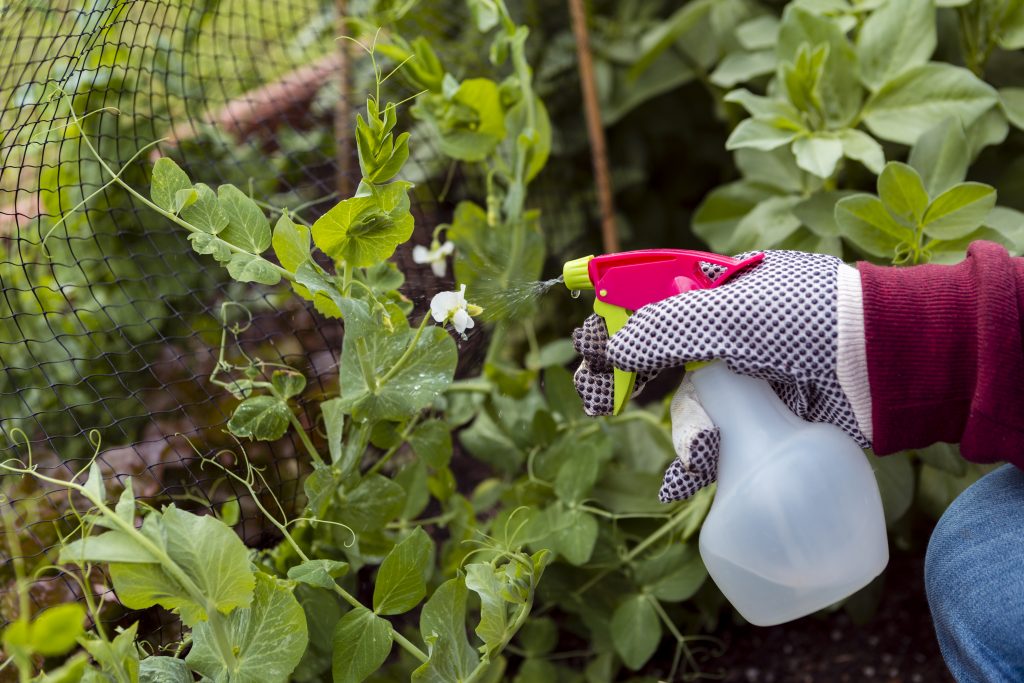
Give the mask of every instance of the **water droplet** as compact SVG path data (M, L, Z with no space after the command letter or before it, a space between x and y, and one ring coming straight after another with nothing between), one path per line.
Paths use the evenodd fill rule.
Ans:
M571 290L570 294L572 299L578 299L581 295L581 290L575 289L576 290Z

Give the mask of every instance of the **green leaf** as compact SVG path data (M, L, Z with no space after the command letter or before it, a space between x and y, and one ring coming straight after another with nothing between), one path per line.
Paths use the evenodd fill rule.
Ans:
M447 466L452 456L453 449L451 431L447 423L442 420L426 420L418 425L409 438L409 442L415 453L427 463L432 469L440 469Z
M229 247L228 243L212 235L204 233L191 233L188 238L196 252L200 254L212 255L219 262L224 263L230 261L233 253Z
M1024 129L1024 88L1016 87L1009 87L1007 88L1002 88L998 91L1002 107L1010 123L1020 129Z
M559 470L555 483L555 491L560 500L567 503L574 503L582 501L587 495L597 480L601 463L590 453L579 452L572 458L563 463Z
M723 99L727 102L738 104L748 111L752 117L784 129L803 130L802 117L801 112L786 100L772 98L754 94L745 89L737 89L726 94Z
M615 649L628 668L638 670L648 661L657 648L661 638L661 626L656 612L648 597L638 594L627 598L616 608L611 621L611 632Z
M193 226L211 235L216 235L225 229L229 222L228 218L221 208L217 196L209 186L203 183L197 183L194 187L196 194L196 199L192 204L182 209L180 213L181 218Z
M61 548L58 560L60 564L108 563L113 562L144 563L153 563L157 560L135 540L125 533L120 531L109 531L100 535L90 536L65 544Z
M696 546L692 544L676 544L636 563L634 577L638 584L644 587L645 592L660 600L671 602L679 602L690 599L704 583L708 574Z
M804 170L821 178L827 178L832 175L838 162L842 158L844 149L843 143L839 139L815 135L797 138L793 143L792 149L795 156L797 165Z
M268 285L277 284L281 278L279 271L273 267L273 264L260 256L243 253L234 253L227 265L228 273L236 280L240 282L255 282Z
M334 590L336 583L335 579L345 575L349 569L349 565L345 562L326 559L305 560L300 564L290 568L287 573L288 578L298 582L330 590Z
M857 51L861 77L864 83L872 90L877 90L883 85L910 68L926 63L936 48L936 13L932 0L897 0L884 3L865 20L858 33L857 40Z
M805 226L815 234L827 238L840 236L840 230L835 217L835 207L840 200L853 194L849 191L825 191L816 193L794 206L793 213L801 222Z
M1024 213L1006 207L996 206L986 219L986 225L1003 236L1012 246L1008 247L1012 255L1019 255L1024 253Z
M846 125L860 110L862 93L857 75L856 53L837 22L828 17L818 16L791 3L784 12L776 49L779 62L796 63L800 48L808 46L812 51L822 45L827 45L827 54L818 86L827 121L835 125Z
M347 494L340 510L341 521L350 526L357 532L367 532L379 529L399 515L404 507L405 493L401 486L378 473L365 478Z
M787 144L796 138L798 131L790 129L782 129L764 120L756 118L750 118L742 121L732 132L726 142L726 150L732 150L750 148L766 151L772 150Z
M777 65L774 50L766 49L749 52L734 52L727 54L710 75L709 80L714 84L724 88L731 88L738 84L747 82L754 78L772 73Z
M414 222L409 210L408 190L412 184L402 181L397 181L378 188L370 195L353 197L340 202L323 215L312 225L312 238L320 249L334 259L359 267L372 266L389 258L399 244L405 242L411 236Z
M76 646L78 637L85 633L84 624L86 613L84 607L76 602L54 606L37 615L29 626L29 647L34 653L47 657L64 655Z
M193 683L194 679L184 660L169 656L150 656L140 661L139 670L139 683Z
M480 621L475 630L485 645L481 650L486 652L502 643L509 626L507 604L502 595L502 581L498 574L503 574L504 570L486 563L473 563L465 566L466 576L465 581L467 588L477 593L480 599L481 607Z
M332 668L334 683L360 683L381 667L391 651L393 640L391 627L389 623L363 607L358 607L347 613L338 623L334 633L333 663Z
M221 185L218 189L218 199L220 208L228 219L228 226L220 234L220 238L253 254L260 254L271 245L271 230L269 222L260 207L250 198L233 185Z
M192 190L192 184L187 174L171 159L167 157L161 157L155 163L152 170L152 176L150 192L153 202L162 209L176 214L181 207L176 205L176 195L180 190Z
M985 3L982 11L997 12L1002 16L998 16L997 41L1000 47L1006 50L1015 50L1024 48L1024 4L1016 0L1010 0L1009 2Z
M919 225L929 205L929 198L922 181L916 170L909 166L900 162L888 162L878 179L878 195L889 212L913 226Z
M734 157L736 165L748 183L775 189L782 193L803 193L813 190L821 181L810 177L796 165L795 157L787 146L768 152L751 149L737 150ZM767 196L763 196L748 206L748 201L738 197L740 204L749 210Z
M440 149L443 154L462 161L480 161L487 157L505 137L505 116L501 102L500 90L494 81L484 78L472 78L461 82L441 116L434 119Z
M415 332L405 327L389 334L374 319L366 302L345 298L342 302L346 328L342 351L340 373L342 408L358 419L387 419L401 421L429 405L452 381L457 360L455 343L444 329L428 324L401 368L390 377L386 376L412 345Z
M924 217L924 230L927 235L939 239L954 239L970 233L983 224L996 202L996 192L991 186L973 182L966 182L954 186L944 192L931 203Z
M291 413L287 404L279 398L272 396L257 396L246 399L238 405L227 425L229 430L233 435L264 441L273 441L282 437L288 429Z
M733 253L762 248L771 248L779 245L800 227L800 222L792 213L793 207L800 202L800 196L786 196L782 197L770 197L760 203L737 223L734 235L724 253Z
M995 90L966 69L942 63L930 63L910 69L884 85L865 104L863 112L864 122L874 135L883 139L909 145L914 144L922 133L951 116L959 119L964 126L971 124L996 103L998 98Z
M881 258L892 259L898 246L903 243L910 243L914 238L913 232L898 223L887 210L880 199L871 195L859 194L842 199L836 204L835 217L843 236L866 253Z
M692 229L694 233L708 244L713 251L720 253L731 253L729 248L736 239L735 230L740 221L764 200L778 195L774 191L743 181L721 185L711 192L698 208L693 217Z
M284 213L278 220L273 230L272 243L276 255L282 267L294 273L298 267L307 261L310 255L310 231L307 227L295 223Z
M845 129L839 134L843 149L843 156L860 162L869 170L876 174L881 173L885 163L884 153L880 144L870 136L863 132L855 129Z
M198 194L196 190L192 188L178 190L175 194L173 202L173 212L177 214L183 210L193 205L198 199Z
M963 126L957 118L951 117L940 122L922 134L911 150L908 162L921 176L926 190L930 196L935 197L956 184L963 181L966 176L970 160L968 145Z
M115 508L115 514L130 525L134 526L135 512L135 500L133 491L132 478L128 476L124 483L124 488Z
M899 519L908 510L913 498L914 486L914 474L906 453L899 453L891 455L872 458L872 464L881 496L887 526Z
M236 660L230 670L220 657L210 625L204 622L194 627L192 647L185 661L191 669L210 679L235 683L285 683L303 655L308 643L308 629L303 609L294 596L289 583L258 572L252 603L249 607L240 607L226 616L227 640Z
M510 168L514 166L518 149L525 144L528 150L525 181L529 182L544 168L550 153L552 133L550 120L545 106L540 98L534 97L534 110L535 122L532 131L528 129L528 114L525 101L521 100L511 107L505 115L506 136L501 146L502 151Z
M345 413L340 399L336 398L320 402L326 434L331 463L340 466L343 472L347 472L356 463L343 461L344 452L342 446Z
M422 608L420 619L420 631L429 651L429 660L413 672L412 680L428 683L448 683L465 680L479 662L479 658L467 639L465 618L468 590L461 578L453 578L441 584Z
M779 20L771 14L765 14L740 24L735 31L736 37L742 47L748 50L757 50L774 47L778 40L780 24Z
M1010 125L1001 108L993 106L978 118L965 129L969 151L971 159L975 159L985 147L1001 144L1006 138L1009 133Z
M916 450L915 453L922 462L955 476L963 476L967 470L967 462L961 455L958 446L951 444L939 442L928 447Z
M168 557L194 584L205 601L203 605L159 563L144 564L134 560L126 564L122 560L110 561L109 568L115 590L122 604L132 609L144 609L158 604L169 610L178 610L184 623L189 627L207 618L206 608L210 605L223 614L250 605L255 580L248 556L248 549L231 529L214 517L193 515L170 505L159 513L150 513L143 522L142 533L163 548Z
M87 492L89 492L94 500L103 503L106 501L106 489L101 470L98 462L94 461L90 465L88 478L83 486Z
M306 378L300 373L296 371L286 370L275 370L272 374L271 381L273 388L280 394L282 398L287 399L298 395L306 388Z
M560 505L552 505L542 515L548 531L545 543L572 565L579 566L589 561L594 551L599 529L598 521L592 514L577 508L566 509Z
M374 612L379 615L401 614L410 610L418 604L426 594L426 580L432 573L431 551L434 543L422 528L418 527L395 546L382 562L376 578L373 597Z
M965 472L958 476L938 469L926 464L921 466L918 486L916 507L937 521L953 501L987 471L974 463L968 465Z

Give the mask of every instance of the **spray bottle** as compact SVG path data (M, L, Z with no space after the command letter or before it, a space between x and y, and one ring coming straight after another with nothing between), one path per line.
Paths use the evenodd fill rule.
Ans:
M791 412L765 381L733 373L722 361L686 365L703 406L722 435L716 496L700 531L699 551L711 577L741 615L755 625L765 626L783 623L820 610L854 593L880 574L888 562L887 537L880 495L870 464L855 441L835 425L806 422ZM643 250L576 259L563 265L564 283L571 290L596 290L594 311L605 320L610 337L625 325L630 315L643 306L687 291L716 287L763 260L763 253L741 260L703 252L678 250ZM614 413L619 414L633 391L634 373L614 370ZM701 262L717 266L721 273L713 281L702 271Z

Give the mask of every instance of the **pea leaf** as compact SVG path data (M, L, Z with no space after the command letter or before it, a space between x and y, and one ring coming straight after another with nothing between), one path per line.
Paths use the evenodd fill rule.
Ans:
M798 134L797 130L780 128L768 121L757 118L750 118L742 121L732 132L726 142L726 150L733 150L747 148L769 151L790 143Z
M878 180L878 190L880 198L888 211L913 226L919 225L929 204L929 198L922 181L916 170L905 164L898 162L890 162L885 167Z
M408 190L412 185L402 180L375 189L373 194L353 197L340 202L323 215L312 225L312 239L322 251L338 261L343 261L357 267L372 266L389 258L394 252L397 245L409 239L413 228L413 218L409 211Z
M487 652L501 643L509 627L507 603L502 596L502 581L498 575L504 571L487 563L476 563L465 566L466 576L465 581L467 588L477 593L480 599L481 607L480 622L474 630L484 643L480 651Z
M389 479L378 474L374 474L364 479L353 489L346 494L343 505L340 510L341 521L350 526L357 532L366 532L379 529L399 515L404 507L405 493L401 486Z
M903 0L884 3L865 20L857 36L857 51L861 78L870 89L877 90L884 84L909 69L926 63L936 48L936 32L935 9L931 0Z
M102 503L106 501L106 492L105 485L100 467L98 462L94 461L90 465L88 477L83 487L92 495L94 499Z
M58 562L62 564L70 563L83 564L87 562L94 563L126 562L153 563L157 560L146 550L127 534L121 531L109 531L100 535L87 536L62 546L59 555Z
M204 599L204 605L197 602L197 598L176 580L160 558L152 557L148 564L138 559L125 560L119 557L108 560L87 545L83 546L95 562L108 562L114 588L121 602L130 609L143 609L158 604L169 610L179 610L184 624L190 627L207 618L205 606L209 605L224 613L249 605L253 596L254 575L249 562L247 548L232 530L214 517L193 515L171 505L156 513L150 513L143 522L142 533L164 550L169 559L190 579Z
M66 654L77 645L77 638L85 633L84 624L86 616L85 609L79 603L68 603L52 607L37 615L29 626L29 646L33 652L48 657Z
M391 626L387 621L364 608L358 607L347 613L338 623L334 633L334 643L332 661L333 679L335 683L359 683L381 667L391 651L393 639Z
M192 233L187 237L191 243L194 250L200 254L212 255L216 261L223 263L231 260L232 256L232 252L227 242L209 234L203 233Z
M418 527L394 547L382 562L376 578L373 597L374 612L379 615L401 614L415 607L426 594L426 580L432 572L431 553L434 543L422 528Z
M184 660L168 656L149 656L139 662L139 683L193 683L194 678Z
M961 121L953 116L945 119L923 133L912 148L907 162L920 174L926 190L930 196L935 197L956 184L963 181L966 176L970 159L966 136Z
M277 370L272 373L271 382L275 390L285 399L293 397L301 393L306 388L306 378L299 372L288 370Z
M342 299L342 306L346 328L341 357L340 380L342 386L341 407L358 419L401 421L429 405L452 381L458 355L453 340L442 328L430 325L424 330L403 365L389 378L388 373L406 353L415 338L415 332L404 327L388 334L372 317L367 303L353 299Z
M218 189L218 200L220 208L228 219L228 225L219 235L224 240L252 254L260 254L271 245L271 230L269 222L260 207L249 197L233 185L221 185Z
M329 453L332 464L340 465L345 472L352 463L342 462L344 452L342 448L344 421L344 412L340 400L336 398L322 401L320 405L324 420L324 425L326 433Z
M657 647L661 638L661 626L656 612L648 597L639 594L628 597L616 608L611 620L611 632L615 649L628 668L638 670L650 659Z
M196 199L192 204L182 209L180 216L191 225L211 235L216 235L225 229L229 222L228 218L221 208L217 196L209 186L203 183L197 183L194 187L196 194Z
M278 220L274 227L272 241L274 251L282 267L294 273L310 256L310 231L307 227L295 223L284 213Z
M192 184L188 176L172 159L165 157L160 157L153 166L150 192L153 202L166 211L177 214L181 207L177 205L176 198L177 193L182 190L192 190Z
M452 158L465 161L480 161L489 155L506 135L505 118L498 86L494 81L484 78L472 78L461 82L448 103L436 113L428 113L426 117L434 122L434 128L441 152ZM414 111L430 111L417 106Z
M200 623L193 628L193 645L185 660L189 667L205 677L215 680L229 680L233 683L285 683L301 658L308 643L308 629L303 609L294 596L288 583L258 572L251 606L237 608L227 616L227 641L235 656L234 668L229 670L222 660L214 643L214 636L208 623Z
M995 205L996 193L993 187L981 183L965 182L954 186L944 192L932 202L924 216L924 231L928 236L940 239L954 239L970 233L982 224Z
M903 516L912 502L914 487L914 474L906 453L899 453L887 456L874 458L872 464L878 485L883 505L884 514L887 526Z
M344 562L325 559L314 559L305 561L298 565L291 567L287 573L288 578L298 582L330 590L334 590L336 584L335 579L348 573L349 565Z
M413 672L412 680L427 683L447 683L464 680L479 662L479 658L467 639L465 618L468 590L461 578L453 578L440 585L423 607L420 617L420 631L429 651L429 660Z
M289 423L290 410L287 404L277 397L271 396L257 396L246 399L238 405L228 423L228 428L233 435L240 437L248 437L252 439L264 441L273 441L282 437L287 430Z
M675 544L637 563L634 574L636 581L645 588L646 592L658 599L670 602L678 602L690 599L709 576L695 544Z
M426 462L431 468L440 469L447 466L451 458L453 448L452 444L451 431L447 423L442 420L429 420L419 424L410 437L409 442L416 454Z
M115 507L115 513L124 521L134 526L135 512L135 501L132 482L132 477L127 477L124 483L124 489Z
M998 98L995 90L966 69L943 63L928 63L908 70L882 86L866 103L863 110L864 122L873 134L885 140L911 145L915 143L921 134L951 116L956 117L967 127L995 104Z
M838 162L842 158L844 149L842 141L833 137L828 137L817 135L797 138L793 143L792 149L798 166L804 170L821 178L827 178L832 175Z
M584 453L580 452L574 457L564 462L559 469L555 484L555 491L560 500L567 503L579 502L585 498L598 478L600 463L591 453Z
M557 504L549 507L542 515L543 522L547 527L546 544L572 565L577 566L584 564L589 560L594 551L599 529L596 518L586 511L574 508L566 508Z
M268 285L277 284L281 279L279 271L275 269L271 263L260 256L243 253L234 253L227 264L228 273L236 280L240 282L255 282Z
M897 223L879 198L864 194L859 194L842 199L836 204L835 217L843 236L868 254L883 258L891 259L897 246L914 238L913 233L907 228Z

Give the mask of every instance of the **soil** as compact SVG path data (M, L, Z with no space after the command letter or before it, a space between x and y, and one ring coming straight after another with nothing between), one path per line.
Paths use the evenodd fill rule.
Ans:
M707 662L705 672L718 668L727 683L852 683L869 682L892 683L944 683L953 681L941 658L925 596L923 578L923 559L920 555L894 554L891 558L877 610L867 622L860 626L843 610L774 627L726 626L715 635L725 643L723 655Z

